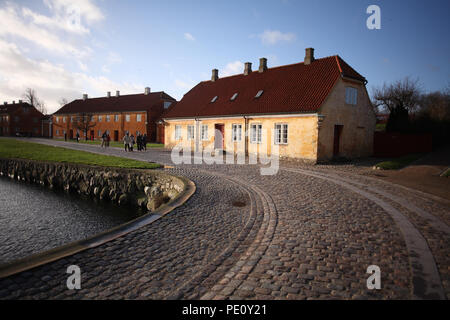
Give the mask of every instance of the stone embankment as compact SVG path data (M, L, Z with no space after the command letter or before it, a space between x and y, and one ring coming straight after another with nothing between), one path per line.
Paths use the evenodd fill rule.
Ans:
M173 199L184 190L184 182L180 178L166 174L160 171L150 170L139 170L101 167L62 163L55 163L16 159L0 159L0 176L6 176L13 179L39 184L54 190L63 190L70 193L74 193L106 201L110 201L121 206L127 205L141 208L151 212Z

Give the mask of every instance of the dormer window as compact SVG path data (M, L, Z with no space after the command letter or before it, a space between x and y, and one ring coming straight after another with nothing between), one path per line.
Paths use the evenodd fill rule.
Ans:
M256 95L255 98L258 98L263 94L264 90L259 90Z
M239 93L234 93L230 100L233 101L237 98L238 94Z
M211 101L211 103L214 103L218 98L218 96L215 96Z

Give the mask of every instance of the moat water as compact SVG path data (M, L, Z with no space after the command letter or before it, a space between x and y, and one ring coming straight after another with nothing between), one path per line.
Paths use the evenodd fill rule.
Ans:
M74 241L81 240L107 230L131 220L137 217L140 213L130 208L126 208L103 202L51 190L45 187L12 180L5 177L0 177L0 264L8 262L63 245Z

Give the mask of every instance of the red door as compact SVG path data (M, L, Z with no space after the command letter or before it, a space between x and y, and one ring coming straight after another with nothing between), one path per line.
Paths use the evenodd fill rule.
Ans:
M344 125L335 125L334 128L334 141L333 156L337 156L339 155L340 147L340 143L343 126Z

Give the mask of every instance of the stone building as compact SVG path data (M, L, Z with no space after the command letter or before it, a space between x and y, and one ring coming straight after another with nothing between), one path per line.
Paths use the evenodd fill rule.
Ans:
M18 104L14 101L11 103L4 102L4 104L0 106L0 136L16 136L39 137L46 136L42 130L42 120L44 119L44 115L33 106L19 99Z
M81 139L100 139L104 132L108 133L113 141L120 141L127 132L136 136L139 133L146 133L149 141L156 141L156 122L160 117L164 110L167 110L176 100L164 92L150 92L150 88L145 88L144 93L140 94L120 95L119 90L114 97L108 92L106 97L90 98L85 94L82 99L75 100L65 105L53 114L52 125L53 123L53 138L61 138L74 139L78 132Z
M299 158L314 161L326 160L335 157L343 157L352 158L372 155L374 130L376 120L366 88L367 80L337 55L319 59L314 59L314 49L307 48L304 62L272 68L267 67L267 59L261 58L258 70L252 71L251 63L246 63L243 74L219 78L217 69L213 69L211 81L202 81L192 89L172 108L163 117L165 132L165 145L170 148L176 146L189 147L193 150L214 149L236 154L277 154L281 157Z

